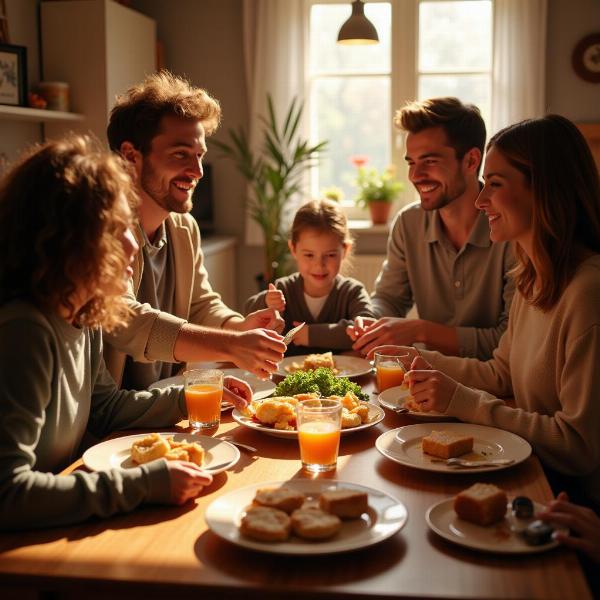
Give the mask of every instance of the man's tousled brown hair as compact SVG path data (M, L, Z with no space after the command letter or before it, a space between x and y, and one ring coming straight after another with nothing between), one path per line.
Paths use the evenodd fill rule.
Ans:
M433 127L442 127L446 134L450 147L454 148L458 159L462 159L465 154L472 148L478 148L483 156L486 137L486 129L484 121L478 108L471 104L464 104L458 99L454 97L440 97L407 103L403 108L396 112L394 123L397 128L414 134Z
M119 238L131 224L131 213L118 200L123 194L133 207L138 201L125 166L119 157L98 150L99 145L86 136L71 136L62 140L34 147L5 175L0 190L0 304L19 299L30 301L37 306L55 312L64 306L76 324L93 327L102 326L109 330L126 323L128 313L122 294L111 296L99 291L76 314L71 299L84 285L87 290L104 290L123 278L128 261Z
M549 310L555 305L571 279L581 259L582 249L600 254L600 185L598 171L589 147L581 133L571 121L559 115L548 115L542 118L525 120L502 129L490 139L486 150L494 148L515 168L524 175L534 197L532 216L533 240L536 266L517 244L516 253L518 262L514 272L517 289L532 304L543 310Z
M123 142L128 141L144 155L149 152L152 139L158 134L162 118L167 115L202 122L207 136L211 135L219 126L221 111L218 101L210 96L204 89L192 86L191 82L164 70L149 76L141 83L132 87L124 94L118 97L111 111L107 131L108 142L112 150L119 151Z

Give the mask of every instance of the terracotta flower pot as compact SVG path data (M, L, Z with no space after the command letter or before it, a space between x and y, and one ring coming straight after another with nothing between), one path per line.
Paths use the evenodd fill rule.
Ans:
M368 204L371 217L371 220L374 225L383 224L387 224L392 205L392 203L385 201L379 200L375 200L377 201L372 201Z

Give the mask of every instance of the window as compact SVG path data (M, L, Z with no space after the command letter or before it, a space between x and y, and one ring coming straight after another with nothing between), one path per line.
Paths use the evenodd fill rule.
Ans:
M382 169L392 163L397 167L401 178L406 179L402 138L394 130L392 120L394 112L408 100L447 95L453 95L480 107L487 125L490 121L491 103L492 24L492 0L369 0L365 5L365 13L377 29L381 43L371 46L338 46L336 42L338 30L350 14L350 0L307 0L310 12L309 19L308 105L311 141L330 140L329 149L311 175L311 194L318 198L324 188L335 186L342 189L350 216L358 216L353 209L355 167L350 160L354 155L368 156L368 165ZM407 202L413 197L412 187L407 184L404 196Z

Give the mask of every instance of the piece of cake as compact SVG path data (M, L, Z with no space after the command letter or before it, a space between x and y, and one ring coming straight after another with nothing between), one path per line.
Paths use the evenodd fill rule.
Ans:
M346 489L337 489L339 490L328 491L321 494L319 501L320 508L343 519L348 519L359 518L368 508L368 493Z
M430 435L423 437L422 442L422 450L426 453L444 459L460 456L473 451L473 437L453 433L449 431L432 431Z
M505 492L493 484L481 483L476 483L469 488L461 492L455 497L454 506L454 510L460 518L482 526L486 526L502 520L506 514L507 506L507 497Z

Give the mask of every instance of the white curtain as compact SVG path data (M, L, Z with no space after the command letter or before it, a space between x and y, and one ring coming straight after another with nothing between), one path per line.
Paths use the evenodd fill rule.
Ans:
M503 127L523 119L543 116L545 112L545 67L547 8L547 0L494 0L494 30L492 104L492 134Z
M262 141L260 115L266 113L266 98L268 92L272 96L276 113L281 123L293 96L302 96L305 89L305 55L307 47L308 26L304 0L244 0L243 9L244 45L244 53L249 112L248 134L251 146L255 151L259 149ZM262 233L257 225L248 215L246 221L246 244L251 245L262 245ZM306 135L307 123L305 112L304 121L299 128L299 132Z

